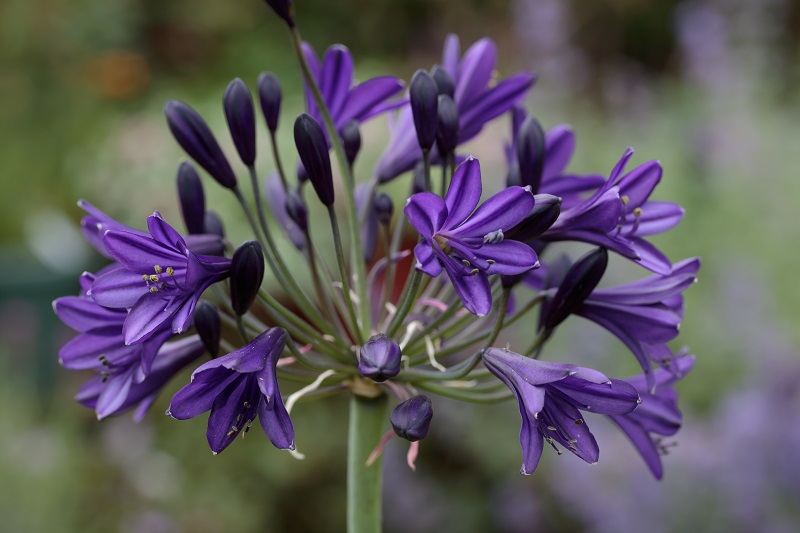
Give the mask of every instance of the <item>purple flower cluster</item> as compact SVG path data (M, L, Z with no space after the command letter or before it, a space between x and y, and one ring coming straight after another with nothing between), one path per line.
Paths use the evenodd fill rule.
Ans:
M304 79L307 111L292 121L299 174L286 174L278 146L282 93L277 77L267 72L258 77L258 98L270 138L274 165L260 178L255 103L246 83L237 77L223 94L222 106L233 144L252 184L251 199L206 121L187 104L174 100L165 105L167 123L179 145L214 181L236 197L253 236L235 248L226 238L220 218L206 209L202 178L189 161L178 167L178 195L188 235L184 237L156 213L147 218L147 232L127 227L85 202L83 227L86 238L112 263L95 273L80 276L81 293L54 301L58 317L79 334L59 352L63 367L95 372L76 397L103 418L135 407L139 419L166 385L186 366L195 365L190 381L173 396L167 414L182 420L208 414L207 442L218 454L258 421L274 447L297 453L290 411L298 399L348 393L356 404L367 398L396 397L396 408L382 419L387 433L375 440L369 462L377 460L387 440L396 436L409 441L408 464L413 468L422 441L434 430L432 394L478 403L516 398L521 416L522 474L536 470L546 442L560 453L565 448L590 464L599 460L599 448L583 414L594 413L610 417L633 442L656 477L662 476L657 437L673 435L682 423L673 384L691 369L694 360L670 349L683 316L682 292L696 280L698 258L674 264L646 238L673 228L684 214L677 204L649 199L664 172L656 160L626 170L634 151L628 148L608 176L566 172L576 142L571 128L559 125L547 132L521 106L536 77L524 72L495 81L497 47L483 38L461 55L458 37L447 37L441 64L415 74L406 97L396 97L405 84L387 75L356 83L353 57L343 45L329 47L322 60L299 38L291 2L267 2L290 27ZM596 322L622 341L642 367L642 375L627 381L610 378L598 370L540 359L548 340L574 315ZM485 124L508 113L514 128L506 150L509 179L485 198L480 162L456 148L479 134ZM356 158L362 146L359 123L390 113L392 138L367 180L356 181ZM615 287L602 287L611 251L644 267L650 276ZM530 346L498 348L501 334L518 321ZM411 191L399 210L383 185L406 177ZM577 261L556 253L565 240L593 247ZM284 403L279 384L286 376L299 385ZM321 253L320 232L331 231L334 254ZM327 212L329 226L310 222L315 209ZM411 246L402 238L409 225L419 236ZM285 250L275 235L286 235L297 249ZM196 362L206 352L211 360Z

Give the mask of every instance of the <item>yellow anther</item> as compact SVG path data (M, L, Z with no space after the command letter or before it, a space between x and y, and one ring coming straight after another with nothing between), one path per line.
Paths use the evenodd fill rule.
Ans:
M462 264L463 262L464 266L468 267L470 266L470 262L464 259L462 259Z
M639 217L642 215L643 211L640 207L638 207L633 210L633 214L635 217Z
M486 260L487 264L491 265L496 263L496 261L494 260L488 259Z
M150 275L149 277L149 281L154 282L152 283L157 283L159 280L158 276L156 275Z
M160 274L162 271L162 267L156 264L155 266L154 264L154 270L156 274Z
M628 204L630 200L629 196L625 195L624 194L621 198L622 203L625 205L627 205Z
M158 288L153 286L154 287L150 287L149 291L150 293L154 293L158 292L159 289Z
M250 404L249 402L245 401L244 404L243 403L245 409L249 409L251 405Z
M149 276L147 274L143 274L142 277L143 281L147 281L149 280Z
M471 275L475 275L478 274L479 270L478 268L473 268L470 273Z
M173 276L174 274L174 268L172 267L167 267L166 272L167 275L169 276Z

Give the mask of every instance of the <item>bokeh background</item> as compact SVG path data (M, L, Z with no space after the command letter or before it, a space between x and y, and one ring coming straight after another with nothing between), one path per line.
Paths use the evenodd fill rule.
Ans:
M525 68L540 74L527 104L546 127L570 122L579 137L572 170L605 173L629 144L637 148L636 162L659 158L666 172L655 197L682 202L688 212L680 227L656 240L673 260L702 255L701 281L687 292L687 312L679 342L698 355L696 370L679 386L686 423L665 460L666 479L656 483L624 437L598 420L591 424L603 451L598 466L548 452L534 477L519 476L518 411L513 403L477 407L437 399L435 423L413 474L404 465L405 447L393 442L386 451L385 531L531 532L536 531L797 531L800 526L800 360L798 353L800 230L796 209L800 188L800 3L793 0L598 0L593 2L549 0L296 0L303 35L319 50L340 41L355 53L358 78L390 72L407 80L416 69L437 63L445 34L458 32L464 47L486 35L498 42L501 77ZM178 423L162 415L170 394L164 395L144 422L135 425L127 415L97 424L93 414L71 400L83 378L59 368L55 353L71 333L56 321L49 304L55 297L77 292L76 275L103 262L79 237L77 198L85 198L136 227L156 208L169 220L178 220L174 174L181 152L169 135L162 113L163 102L176 96L199 109L227 144L220 98L229 80L238 75L253 87L259 71L271 70L280 76L285 93L284 123L302 110L300 82L284 27L261 2L197 0L3 0L0 9L0 383L0 531L162 532L271 531L339 532L344 529L346 402L338 398L300 405L293 415L306 461L298 462L255 435L213 458L204 441L205 419ZM637 369L622 345L595 326L580 322L559 332L552 354L625 376ZM503 118L465 149L480 156L488 189L498 188L505 174L501 145L510 128ZM368 126L358 174L365 179L386 138L386 123L380 118ZM208 184L209 202L227 217L232 240L246 237L231 199ZM284 158L292 158L290 137L283 137ZM267 156L259 170L272 170Z

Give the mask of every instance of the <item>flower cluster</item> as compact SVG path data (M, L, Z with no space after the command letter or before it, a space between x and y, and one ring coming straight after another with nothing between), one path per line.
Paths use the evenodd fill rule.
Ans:
M251 187L246 187L203 118L187 104L173 99L164 108L168 127L183 150L211 179L235 196L252 230L252 239L234 247L226 238L220 217L206 208L203 180L192 162L181 162L177 174L178 196L187 234L183 235L156 212L146 220L147 232L125 226L84 201L83 230L90 243L113 263L80 277L81 294L54 301L58 318L79 333L58 354L64 368L95 371L76 398L103 418L135 407L138 419L183 368L193 367L190 381L173 395L167 414L182 420L209 413L207 439L212 452L220 453L257 420L273 445L298 455L290 412L298 399L347 393L359 401L397 399L397 406L382 418L386 434L370 443L373 462L393 435L410 441L409 464L431 428L434 400L418 392L473 402L518 401L521 418L522 474L536 470L546 441L561 454L566 449L590 464L599 460L599 447L583 414L607 415L630 437L657 478L662 474L657 435L674 435L681 421L672 384L690 370L695 359L670 349L683 316L682 292L695 281L700 261L692 258L674 264L646 238L668 230L681 221L682 207L649 198L662 177L661 163L652 160L630 169L633 150L628 147L609 173L579 175L566 170L576 144L571 128L560 124L547 131L522 106L536 76L525 72L495 80L497 48L489 38L476 42L462 56L458 37L447 37L441 64L416 73L407 88L399 78L384 76L354 83L354 58L342 44L329 48L322 59L300 39L291 2L267 2L288 26L305 83L306 109L291 125L298 161L289 167L278 156L282 86L271 72L258 76L257 93L272 151L266 163L258 152L256 104L244 80L232 80L222 99L228 130ZM547 343L573 315L603 326L624 344L642 367L642 375L628 380L613 379L596 369L540 360ZM508 115L513 132L505 148L508 168L485 201L480 162L458 147L479 134L486 123ZM361 146L360 123L389 113L392 120L389 143L374 169L362 170L354 164ZM600 288L611 262L609 251L641 266L649 275L627 284ZM406 179L409 192L401 210L382 188L389 181ZM303 283L287 265L287 254L302 255L311 284ZM578 260L559 253L559 245L569 240L592 248ZM500 335L517 324L524 346L501 348ZM327 211L330 227L309 226L310 211ZM319 252L328 231L335 250L335 265ZM280 248L276 234L288 235L295 248ZM288 297L269 290L280 285Z

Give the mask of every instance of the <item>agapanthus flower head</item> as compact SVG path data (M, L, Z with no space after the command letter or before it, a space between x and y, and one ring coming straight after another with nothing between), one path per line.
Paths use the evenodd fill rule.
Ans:
M105 247L117 264L101 273L94 282L90 292L92 299L100 305L111 308L131 308L124 322L123 334L126 344L141 342L155 333L162 324L170 322L172 332L179 333L186 331L191 324L195 306L201 294L212 284L228 277L230 269L230 259L218 256L209 256L197 254L189 250L183 237L161 218L158 212L147 219L150 235L119 230L110 230L106 232L103 240Z
M522 475L530 475L537 468L545 440L561 453L554 443L559 444L587 462L595 463L599 456L599 448L580 411L612 415L622 415L632 412L639 403L639 395L634 387L623 381L609 378L598 371L573 365L538 361L503 349L491 348L482 352L482 359L485 366L512 391L518 401L522 422L520 437L523 455Z
M525 244L504 238L504 231L509 230L525 218L534 206L534 199L528 188L510 187L493 196L478 207L482 190L479 160L470 158L458 168L444 198L429 192L414 194L407 202L404 213L423 239L414 249L417 262L416 269L435 278L445 270L465 307L475 315L486 315L491 308L492 301L488 275L495 274L514 275L537 267L538 259L535 252Z
M174 395L167 414L177 419L183 420L196 417L210 410L207 433L207 439L210 447L216 455L230 445L241 432L247 432L257 417L263 430L275 447L281 449L294 449L294 431L292 422L282 400L277 379L276 365L283 351L287 334L282 328L270 328L240 349L207 362L197 368L192 375L191 382Z

